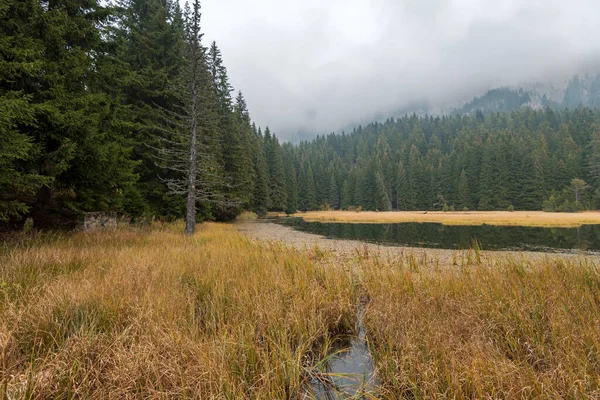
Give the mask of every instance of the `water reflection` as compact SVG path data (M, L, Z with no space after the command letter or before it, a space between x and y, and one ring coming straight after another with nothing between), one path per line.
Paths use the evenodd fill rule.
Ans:
M374 362L368 346L363 321L364 311L359 311L358 335L347 340L342 340L333 348L333 352L326 361L324 371L313 379L311 383L311 391L314 398L326 400L341 399L368 399L375 398L377 394L377 383L375 375Z
M342 223L305 222L302 218L285 218L277 221L298 230L336 239L358 240L373 243L402 246L453 249L469 248L475 239L480 243L483 249L490 250L557 251L573 250L600 251L600 225L584 225L578 228L552 228L484 225L480 226L450 226L437 223L358 224Z

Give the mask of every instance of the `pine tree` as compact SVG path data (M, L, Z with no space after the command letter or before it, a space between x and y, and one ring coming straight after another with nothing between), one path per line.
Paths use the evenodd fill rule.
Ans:
M35 15L41 11L34 1L13 2L0 5L0 54L3 61L0 65L0 135L1 139L0 144L0 222L13 222L8 224L10 228L20 228L29 209L27 198L34 194L45 183L50 183L36 172L30 172L27 166L36 156L36 146L32 138L19 128L30 128L35 126L36 105L32 103L33 93L24 93L25 87L18 86L17 82L33 81L41 71L42 46L31 37L31 27L23 17Z
M593 133L588 147L587 166L588 172L589 170L590 181L592 185L595 189L600 189L600 125L595 128Z
M298 188L297 175L292 156L293 148L290 144L286 144L284 151L284 164L286 184L286 207L285 212L288 214L292 214L296 212L298 208Z
M352 199L352 189L350 181L350 177L346 178L342 186L340 202L340 209L345 210L346 210L353 204Z
M465 169L463 169L460 174L458 186L458 195L459 205L460 209L469 208L470 204L470 193L468 184L468 180Z
M136 171L139 176L134 195L143 198L142 203L133 205L129 208L139 208L138 212L143 212L175 218L180 216L185 207L185 197L168 195L169 189L159 177L176 178L177 174L160 169L156 164L154 148L161 145L156 138L154 127L163 123L165 119L155 112L157 108L174 112L178 111L179 94L176 89L182 85L180 81L185 62L183 55L185 44L183 14L177 1L163 0L120 0L121 10L118 34L124 45L117 58L129 71L122 83L123 93L123 103L130 109L125 119L129 123L133 144L133 158L140 161ZM190 14L190 10L186 10L186 15Z
M81 212L119 210L122 206L124 189L133 183L135 176L131 171L134 165L129 158L128 142L123 138L118 119L122 112L117 91L109 92L104 82L114 75L122 74L123 70L109 61L114 57L114 41L110 33L112 29L110 18L113 10L103 6L96 0L57 2L12 1L1 6L3 53L2 95L8 111L17 100L22 108L17 115L4 114L4 128L13 136L12 149L7 151L13 154L12 172L23 172L19 186L29 192L36 187L36 193L24 202L10 200L13 206L19 205L19 214L30 208L35 227L73 226ZM20 165L14 170L16 159Z
M179 108L178 112L161 109L164 115L165 127L161 129L163 134L159 139L163 145L158 150L157 159L160 166L180 174L176 177L163 179L173 194L186 196L185 231L186 235L192 235L195 229L197 204L214 204L226 208L237 205L235 200L227 197L224 189L231 188L229 177L225 176L219 163L219 105L206 59L206 49L202 46L200 28L200 1L194 0L193 8L186 16L186 45L184 49L184 58L186 62L183 69L181 84L177 91Z
M376 195L376 209L380 211L387 211L391 210L391 203L388 194L387 188L385 183L384 178L382 173L378 171L375 176L376 190L377 188Z
M248 187L251 182L250 169L250 160L247 155L249 147L247 136L247 131L249 127L249 119L243 97L239 93L236 104L237 111L234 113L231 93L233 89L229 83L226 69L223 63L221 52L214 41L208 52L208 66L212 79L214 92L216 97L218 118L217 127L219 134L224 173L231 179L230 189L226 190L225 196L232 201L226 202L231 205L227 207L215 207L213 214L220 220L231 220L241 213L243 206L249 204ZM233 208L231 204L237 204Z
M264 139L260 130L253 127L254 134L253 147L253 151L254 157L253 162L254 174L256 178L255 182L253 198L253 210L259 214L267 213L270 201L269 198L269 175L265 155L265 146Z
M269 205L269 209L273 211L283 211L286 209L287 199L282 151L278 140L276 136L271 134L268 126L265 130L264 140L265 142L265 153L269 177L269 197L270 201Z
M340 197L339 190L335 177L335 175L332 170L330 174L329 184L330 182L329 191L328 202L331 208L336 209L340 207L339 201Z

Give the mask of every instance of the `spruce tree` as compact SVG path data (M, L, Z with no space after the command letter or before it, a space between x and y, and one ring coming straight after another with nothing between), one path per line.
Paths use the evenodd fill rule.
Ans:
M286 193L286 207L285 212L288 214L292 214L296 212L298 208L298 190L297 175L293 160L293 148L290 144L286 144L284 148L284 167L285 171Z
M268 126L265 130L264 140L265 144L265 154L269 177L269 197L270 201L269 205L269 209L273 211L283 211L286 209L287 201L287 197L284 172L283 157L280 144L276 136L271 134Z
M306 210L316 210L318 207L316 195L315 183L314 176L312 171L312 167L309 165L307 170L306 179L306 197L305 195L306 203Z
M408 182L407 175L402 162L400 162L398 167L396 183L397 202L397 206L398 210L409 210L410 199L409 194L410 188Z
M336 209L340 207L339 201L340 197L339 190L335 176L335 175L332 170L330 174L329 184L330 182L329 191L328 202L331 208Z
M123 43L123 48L119 55L118 60L127 67L129 74L123 82L123 102L129 109L126 119L130 126L131 135L133 139L133 158L139 161L136 171L140 178L132 196L139 196L144 200L139 204L132 205L131 208L137 207L140 211L172 218L180 216L185 207L185 197L169 195L169 189L159 177L168 178L176 178L177 174L163 170L156 165L154 148L161 145L157 139L155 127L164 123L164 119L156 109L176 112L179 99L177 88L181 86L180 80L185 61L183 55L185 43L183 14L178 1L162 0L120 0L122 12L118 23L120 39Z
M376 197L376 209L380 211L391 211L391 203L389 198L387 189L384 178L382 173L378 171L375 175L376 191L375 195Z
M236 207L237 201L226 196L226 191L231 187L230 178L226 176L220 163L219 120L219 104L207 62L206 49L202 46L200 26L200 1L195 0L192 9L186 13L185 45L183 55L185 61L178 90L178 112L159 108L163 115L165 126L156 128L162 132L158 139L162 145L157 150L156 161L161 167L173 171L177 176L163 179L172 194L186 196L185 233L190 236L194 233L196 221L197 206L216 205L223 208Z
M231 200L228 207L216 206L213 214L220 220L229 220L235 218L250 201L249 186L251 182L250 171L250 160L248 156L249 142L247 136L249 124L245 102L239 93L234 114L232 94L233 89L230 84L220 51L215 42L213 42L208 52L208 67L212 76L213 86L217 104L217 127L219 135L224 172L231 180L230 188L226 190L225 196ZM235 208L230 204L236 204Z
M461 172L458 183L458 204L460 209L469 208L470 206L470 194L467 175L465 170L463 169Z
M594 130L588 147L587 166L588 173L590 177L590 182L594 189L600 189L600 125L597 125Z
M264 138L259 127L258 131L254 125L253 127L254 134L253 143L253 165L255 178L255 182L253 198L253 210L259 214L267 213L270 202L269 197L269 175L265 155L265 147Z
M241 153L237 162L236 175L237 176L233 177L237 194L241 200L242 207L247 210L251 208L253 200L253 191L256 179L255 172L253 165L254 139L254 134L252 128L250 118L245 98L240 90L235 100L234 111L234 130L240 145Z
M20 204L20 213L29 207L36 227L74 226L80 213L87 211L109 211L122 209L124 189L133 183L135 176L131 171L134 164L129 158L129 142L125 140L118 120L123 112L118 91L108 91L105 82L115 75L123 74L123 70L110 61L114 56L114 42L110 18L114 11L95 0L60 2L11 1L1 7L3 52L5 59L1 95L9 110L14 101L21 102L19 115L5 115L4 128L11 132L13 146L20 164L13 172L20 172L27 191L37 188L35 195Z
M350 180L350 178L346 178L342 186L340 201L340 209L345 210L347 210L352 204L352 190Z
M26 93L26 87L19 85L19 82L34 81L41 72L42 47L40 41L33 38L33 27L27 18L31 18L42 11L35 1L14 1L0 5L0 54L3 61L0 65L0 140L0 222L11 228L20 228L31 205L27 198L33 195L48 180L29 168L30 164L35 158L38 150L33 137L26 134L25 129L35 128L35 118L37 105L33 103L33 89Z

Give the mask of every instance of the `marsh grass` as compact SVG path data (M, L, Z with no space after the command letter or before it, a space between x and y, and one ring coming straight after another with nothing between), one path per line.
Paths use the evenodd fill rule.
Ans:
M439 398L598 398L600 394L600 273L598 267L586 261L544 260L530 263L522 259L506 260L492 267L474 258L467 267L415 273L411 268L368 268L365 273L365 285L370 297L365 319L366 328L370 334L378 366L379 380L389 397L418 399Z
M600 270L588 259L575 260L502 258L482 253L478 247L454 253L454 265L440 267L438 262L428 263L424 253L408 253L391 262L364 247L347 259L315 247L301 251L276 243L259 243L248 240L231 225L203 224L192 239L182 236L182 225L154 225L146 229L121 229L113 232L31 235L15 239L0 251L0 397L9 398L307 398L310 379L321 374L336 338L355 332L358 303L365 308L364 324L375 363L382 398L599 398L600 390Z
M381 224L418 222L440 223L446 225L476 225L517 226L550 227L578 227L585 224L600 224L600 212L594 211L575 213L557 213L537 211L518 211L514 212L502 211L439 212L431 211L427 212L419 211L369 212L337 211L312 211L292 215L296 217L301 217L308 222L370 223L383 223Z
M2 374L0 378L2 395L9 398L86 398L165 397L290 398L301 394L310 358L318 358L321 344L328 338L351 329L354 323L353 290L347 275L318 268L307 255L278 245L258 245L242 237L230 226L206 224L193 239L178 234L181 227L166 226L149 232L121 231L69 235L46 243L44 238L30 238L39 243L17 246L2 254L0 261L0 339Z

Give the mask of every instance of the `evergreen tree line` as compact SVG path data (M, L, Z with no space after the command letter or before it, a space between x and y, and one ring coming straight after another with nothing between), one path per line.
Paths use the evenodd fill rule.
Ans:
M286 201L283 183L289 177L283 167L283 154L277 138L267 130L263 133L252 124L245 100L240 91L234 98L220 51L215 42L205 48L200 30L200 5L198 1L182 10L177 0L123 0L112 2L93 0L7 0L0 5L0 226L19 230L29 216L39 228L70 227L86 211L114 211L134 217L180 218L185 214L186 197L177 184L185 177L185 151L178 151L188 140L185 129L193 121L198 159L197 184L197 219L230 220L246 209L261 211L280 208Z
M587 108L559 111L524 108L510 113L477 114L473 116L418 117L414 115L359 127L349 134L329 134L295 146L283 145L284 183L287 200L285 207L276 202L271 204L275 208L289 210L348 209L361 208L367 210L514 210L535 210L572 211L583 208L600 208L600 112Z
M182 10L176 0L121 0L113 4L94 0L11 0L0 3L0 228L19 229L30 216L38 228L70 226L86 211L115 211L135 218L156 216L167 219L183 218L191 198L197 219L232 220L245 209L257 212L329 209L405 210L468 209L493 210L520 209L524 210L597 208L600 204L600 112L586 108L562 111L522 109L509 113L476 113L472 116L418 117L414 115L356 128L352 133L331 134L295 145L281 142L267 127L264 131L253 125L242 93L234 96L217 43L203 46L198 1ZM186 159L194 147L194 181L187 180L190 165Z

